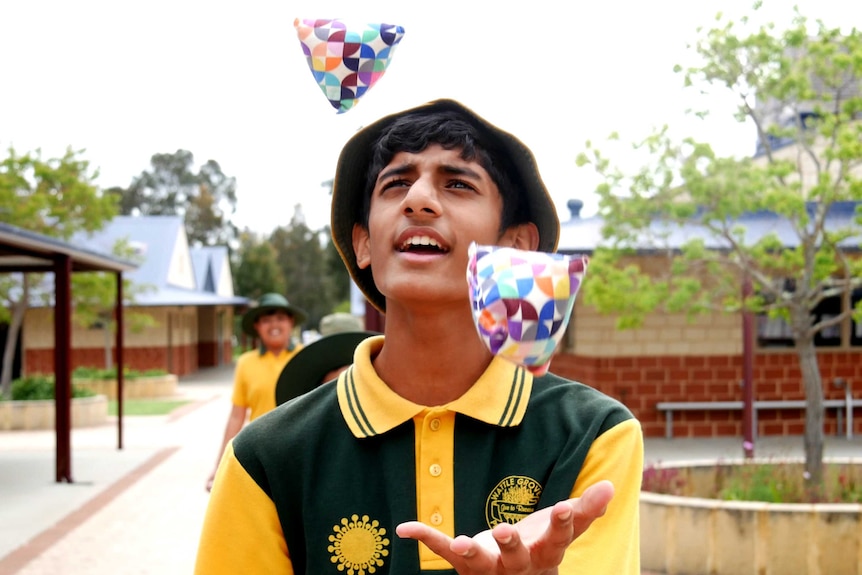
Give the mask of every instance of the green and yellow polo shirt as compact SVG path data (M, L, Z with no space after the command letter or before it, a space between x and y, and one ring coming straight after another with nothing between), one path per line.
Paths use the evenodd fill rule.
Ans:
M357 348L354 364L337 379L283 405L247 426L226 451L212 492L200 544L196 573L211 575L234 573L373 574L454 573L448 563L417 542L395 536L395 527L406 520L421 520L452 536L478 533L502 522L517 522L528 514L578 494L598 480L607 479L615 485L615 495L605 515L571 545L559 573L622 574L639 575L638 499L643 461L641 427L623 405L591 388L550 374L535 379L526 369L496 358L468 392L448 405L430 407L413 404L393 392L375 373L371 361L383 344L382 336L366 340Z

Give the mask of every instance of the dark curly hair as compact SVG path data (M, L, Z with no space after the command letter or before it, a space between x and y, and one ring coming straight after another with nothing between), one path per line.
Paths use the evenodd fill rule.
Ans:
M367 169L365 187L362 202L361 224L367 229L371 197L379 173L398 152L419 153L434 143L448 150L461 149L460 157L467 161L477 161L488 173L498 188L503 201L500 229L501 233L511 226L531 221L530 213L524 195L520 192L524 187L516 172L509 168L507 152L493 146L493 139L484 136L480 128L455 111L431 112L417 111L398 118L380 134L372 146L372 158Z

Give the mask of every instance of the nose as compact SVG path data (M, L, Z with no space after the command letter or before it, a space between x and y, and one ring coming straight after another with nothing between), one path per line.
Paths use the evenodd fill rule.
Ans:
M420 177L411 184L410 188L404 196L402 203L402 212L406 215L418 215L423 214L428 215L439 216L442 210L439 199L438 192L430 178Z

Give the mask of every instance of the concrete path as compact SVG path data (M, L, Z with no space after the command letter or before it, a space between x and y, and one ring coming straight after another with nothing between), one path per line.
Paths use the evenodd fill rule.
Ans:
M229 398L233 367L209 369L179 381L178 390L190 403L174 411L170 416L124 417L124 449L118 451L116 421L95 428L75 429L72 433L72 484L55 483L54 431L0 433L0 575L24 575L191 574L201 523L208 498L204 485L217 457L230 406Z
M124 417L124 448L118 451L116 422L94 428L76 429L72 431L72 484L54 483L54 431L0 432L0 575L187 575L192 573L200 528L208 497L203 485L215 461L229 410L232 366L205 370L179 381L178 391L191 402L167 417ZM738 458L742 453L740 439L657 439L646 440L647 465L665 461ZM782 457L802 454L802 438L767 438L757 442L755 449L758 456ZM862 440L828 437L826 455L862 457Z

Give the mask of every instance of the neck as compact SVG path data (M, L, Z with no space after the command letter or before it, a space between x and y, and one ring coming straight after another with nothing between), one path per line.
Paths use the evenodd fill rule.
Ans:
M264 350L269 352L276 356L280 355L284 351L289 351L291 347L288 343L283 346L271 347L267 346L263 346Z
M468 304L450 311L441 308L408 312L388 303L385 332L387 336L384 346L374 361L375 370L391 389L403 397L420 405L434 406L449 403L464 394L475 382L486 369L492 357L477 333Z

